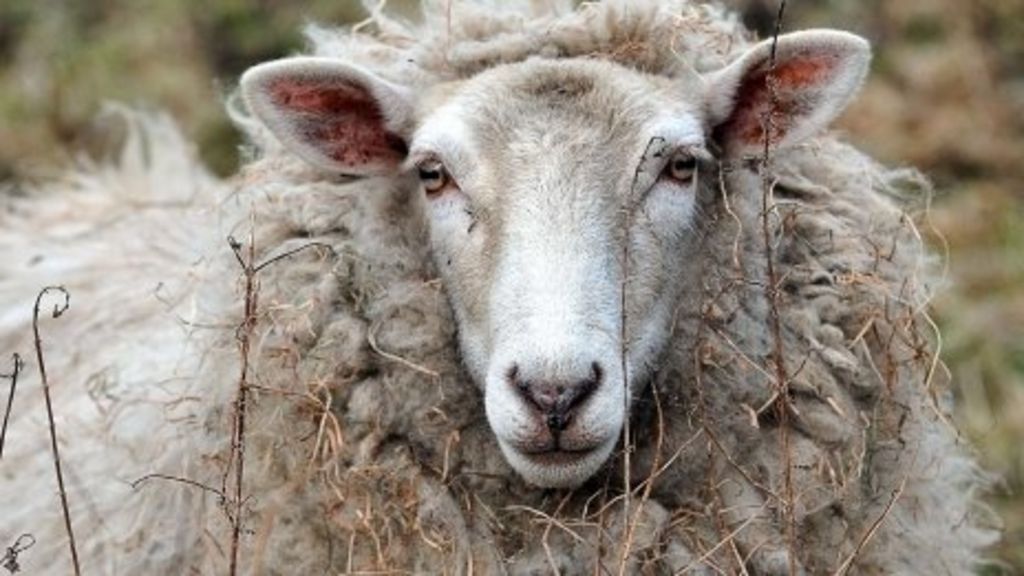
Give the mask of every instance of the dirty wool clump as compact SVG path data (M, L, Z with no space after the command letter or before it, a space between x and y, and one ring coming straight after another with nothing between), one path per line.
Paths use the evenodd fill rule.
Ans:
M634 405L627 459L622 447L590 482L572 491L540 490L523 483L503 459L484 414L482 394L460 367L452 313L427 251L425 220L410 196L418 189L411 177L331 179L295 159L241 111L233 112L260 156L227 183L208 176L167 119L121 112L130 132L122 159L110 165L86 165L54 183L5 198L0 221L0 351L31 351L31 306L39 286L63 283L72 295L72 309L59 319L41 318L78 545L88 573L228 573L235 523L239 523L240 573L742 573L968 573L993 537L973 497L984 480L947 418L947 388L928 317L928 257L901 198L927 194L927 185L911 172L887 170L827 135L772 157L764 179L759 164L719 165L717 195L702 200L701 249L676 312L672 339L656 378ZM376 11L367 22L350 31L312 29L312 53L358 60L379 75L425 86L474 75L494 65L531 58L600 57L655 74L674 75L682 63L701 72L718 69L749 45L749 34L716 6L649 1L593 3L427 3L418 25ZM65 573L69 566L34 365L24 371L0 472L1 538L12 542L24 531L37 541L19 560L27 573ZM242 514L236 518L236 397L243 364L247 383ZM246 323L244 266L251 253L259 267L248 295L257 313Z

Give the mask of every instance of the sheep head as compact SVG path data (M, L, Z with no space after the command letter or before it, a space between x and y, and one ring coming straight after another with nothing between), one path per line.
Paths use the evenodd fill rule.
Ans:
M701 76L682 66L675 77L649 75L599 58L535 59L495 66L473 77L416 90L382 78L354 63L320 58L291 58L256 66L242 77L242 92L252 112L292 151L318 168L344 174L396 176L418 172L420 190L415 197L428 223L431 250L455 314L464 364L484 394L487 418L509 463L529 482L546 488L578 485L600 469L615 448L632 399L656 370L672 330L673 311L684 294L683 279L698 273L701 197L714 197L717 182L707 176L718 162L759 154L765 144L766 114L773 111L767 130L776 150L793 145L822 129L844 108L865 76L870 50L863 39L837 31L809 31L780 36L771 75L771 41L761 42L724 69Z

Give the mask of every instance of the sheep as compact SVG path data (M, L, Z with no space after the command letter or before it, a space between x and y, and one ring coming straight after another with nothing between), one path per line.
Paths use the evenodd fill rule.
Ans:
M422 23L404 22L375 7L369 21L348 31L311 28L312 54L259 65L246 73L230 110L259 155L234 178L222 182L207 174L168 118L122 111L130 136L118 163L85 166L52 184L6 200L0 219L0 350L30 350L31 302L40 286L62 283L72 295L72 307L60 320L40 320L81 562L87 573L485 573L909 574L970 572L997 535L975 497L987 480L948 421L947 383L928 335L929 259L901 198L928 187L913 171L886 169L822 130L851 100L868 69L867 43L837 31L796 32L758 43L721 7L682 0L586 3L426 1ZM37 543L18 558L27 573L69 573L64 529L51 487L45 423L31 384L21 384L1 471L5 540L30 532ZM240 389L247 394L245 438L237 440Z

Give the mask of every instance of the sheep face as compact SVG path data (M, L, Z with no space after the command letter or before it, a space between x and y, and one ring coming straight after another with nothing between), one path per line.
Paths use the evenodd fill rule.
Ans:
M491 70L464 83L427 115L412 139L410 162L420 172L433 252L457 316L463 356L476 381L483 386L487 416L508 461L530 481L547 487L577 484L601 466L615 446L628 410L627 384L644 382L664 346L692 238L699 161L709 160L701 117L698 77L689 83L648 76L605 62L532 60Z
M709 174L715 163L758 152L765 141L764 113L773 109L770 139L780 149L822 129L845 105L866 73L867 43L842 32L796 33L780 39L774 69L774 95L766 88L771 46L762 42L725 69L705 76L683 70L673 76L652 76L596 59L532 60L498 66L463 81L439 84L417 93L350 64L307 57L257 66L243 77L242 88L251 109L282 141L310 163L332 171L360 174L419 174L421 193L417 196L429 225L430 246L456 316L464 362L484 394L488 420L509 463L529 482L549 488L579 485L603 465L617 444L633 396L649 380L668 341L674 311L699 260L699 199L713 195Z

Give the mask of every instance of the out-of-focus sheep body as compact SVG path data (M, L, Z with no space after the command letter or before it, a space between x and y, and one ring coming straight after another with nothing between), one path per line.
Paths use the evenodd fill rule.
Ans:
M701 200L703 256L689 265L669 344L652 384L633 402L630 497L624 497L622 447L591 481L572 491L540 490L522 481L504 461L482 411L483 399L460 363L454 319L425 240L426 227L413 178L333 179L295 159L249 117L238 116L262 155L228 183L208 177L166 120L127 115L131 135L123 158L115 165L84 167L57 183L12 199L0 218L0 350L29 351L31 301L41 285L65 284L73 297L68 315L42 324L75 523L86 573L226 573L231 523L217 495L184 483L154 477L133 489L129 482L152 473L180 477L222 491L229 471L231 427L240 359L236 336L242 316L241 270L225 237L254 244L259 262L314 242L334 250L307 249L262 269L258 276L259 314L252 341L242 548L244 573L582 573L765 573L968 573L994 535L980 523L974 497L982 477L946 418L946 384L935 360L927 317L927 255L898 197L927 190L913 173L886 170L850 147L824 136L772 157L768 219L763 219L763 182L754 164L721 165L719 195ZM748 46L750 38L733 19L715 7L642 1L539 8L428 3L425 22L417 28L377 13L363 32L312 31L315 54L356 60L383 77L423 86L472 76L501 63L541 58L597 57L653 74L672 75L684 61L699 73L720 68ZM66 572L65 537L53 491L43 416L31 366L23 377L0 474L3 539L29 531L38 543L20 559L27 573ZM766 295L765 237L770 244L780 296L774 306ZM782 351L789 401L779 402L776 357Z

